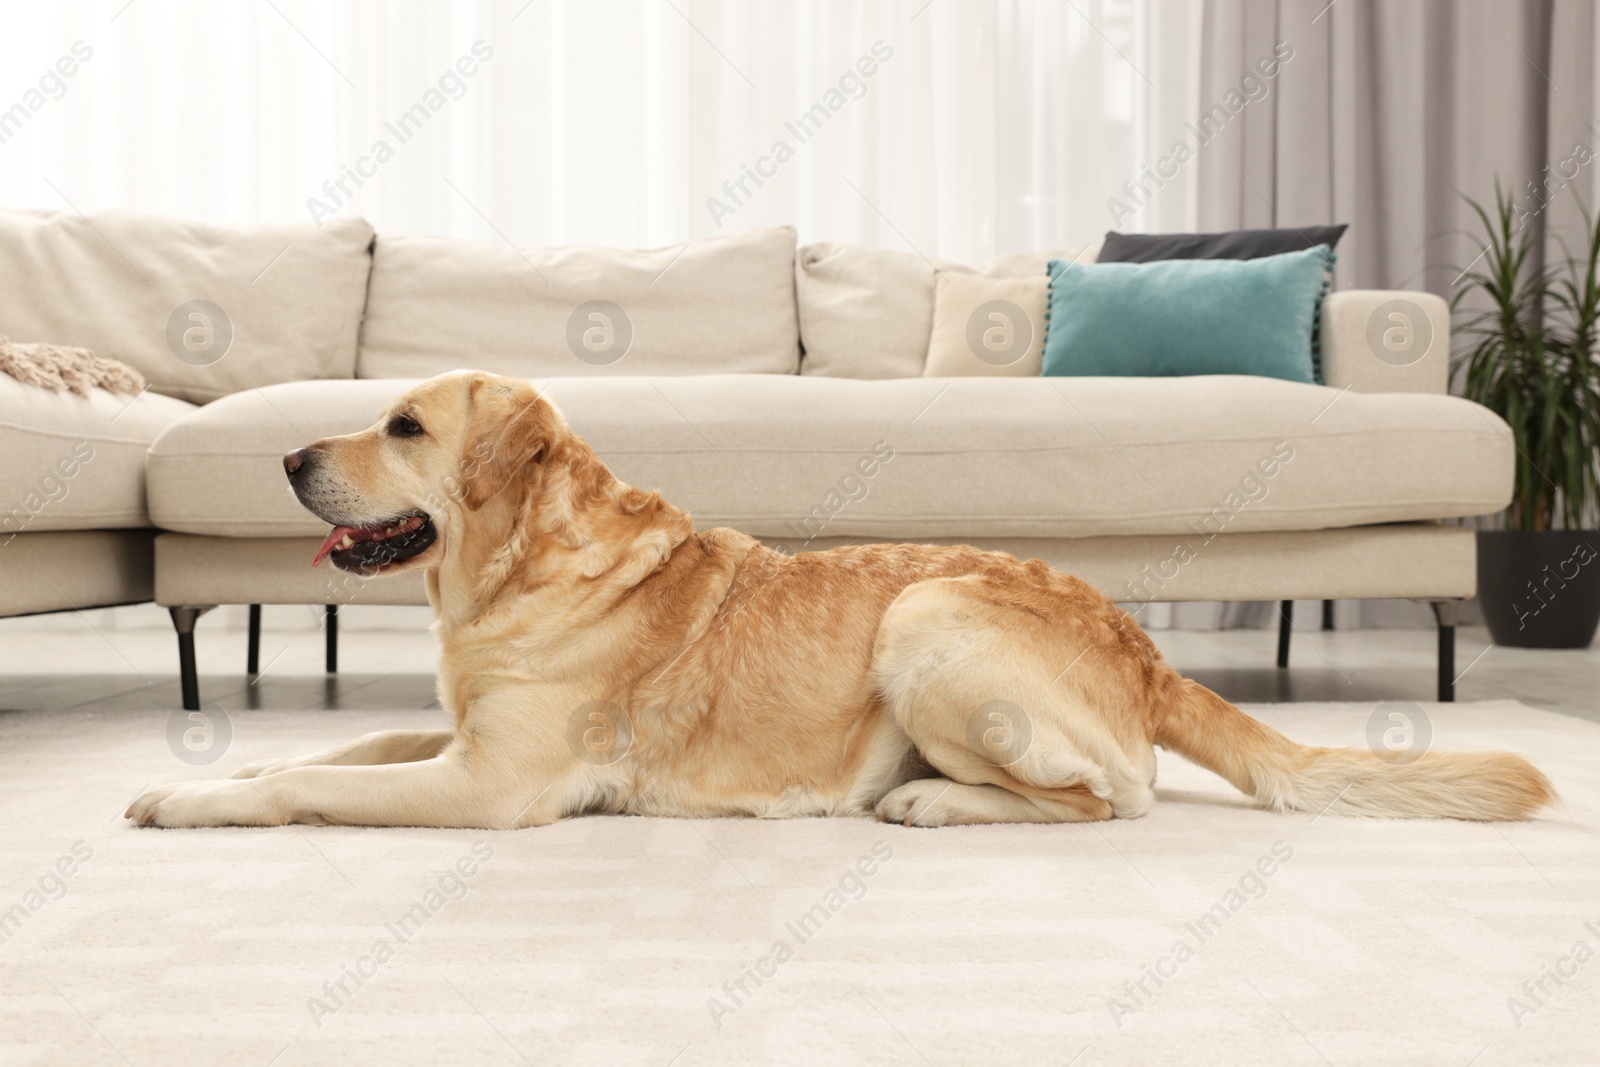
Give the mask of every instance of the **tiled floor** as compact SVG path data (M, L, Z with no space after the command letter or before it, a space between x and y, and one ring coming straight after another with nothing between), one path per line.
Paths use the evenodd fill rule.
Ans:
M204 618L196 630L203 700L231 712L256 708L277 710L423 708L435 705L432 673L437 655L423 609L373 609L343 623L337 676L322 673L323 637L305 608L271 608L261 643L262 674L252 682L245 674L245 635L237 609ZM1153 635L1175 666L1236 702L1434 700L1435 634L1430 630L1303 632L1295 638L1288 672L1274 668L1275 633L1233 629L1224 632L1158 631ZM146 605L73 617L0 619L0 709L152 709L178 706L175 638L162 610ZM1481 628L1462 629L1457 654L1459 700L1510 699L1600 722L1600 648L1558 652L1494 648Z

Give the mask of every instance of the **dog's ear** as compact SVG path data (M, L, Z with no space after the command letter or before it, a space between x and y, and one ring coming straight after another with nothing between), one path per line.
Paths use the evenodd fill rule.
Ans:
M551 409L528 383L482 376L472 380L468 428L461 458L463 502L469 510L477 511L512 482L531 463L539 462L549 451L553 427Z

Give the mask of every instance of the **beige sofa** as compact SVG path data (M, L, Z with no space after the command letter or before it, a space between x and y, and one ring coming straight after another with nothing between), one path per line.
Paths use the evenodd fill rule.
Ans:
M359 219L311 227L212 228L163 219L0 213L0 287L22 294L0 306L0 335L86 345L140 367L152 385L141 397L54 397L0 378L1 431L12 436L7 490L19 499L65 447L92 438L95 451L58 502L47 501L0 550L0 612L11 614L153 599L170 608L179 630L185 706L199 706L192 629L203 610L219 604L425 604L418 576L368 581L309 563L325 528L288 494L280 456L314 438L361 429L415 380L456 367L478 367L535 380L624 481L659 489L704 525L730 525L796 552L861 540L968 542L1049 560L1124 602L1407 597L1434 603L1441 629L1440 698L1449 699L1455 605L1475 592L1473 533L1446 520L1499 510L1511 495L1513 450L1505 424L1483 408L1447 394L1448 310L1431 295L1347 291L1327 298L1321 325L1324 387L1257 378L922 378L933 313L934 269L1027 278L1070 250L1009 255L972 267L835 243L796 248L792 230L769 229L644 253L585 248L534 249L372 233ZM1396 307L1431 342L1400 360L1376 341ZM226 318L230 347L217 355L218 314Z

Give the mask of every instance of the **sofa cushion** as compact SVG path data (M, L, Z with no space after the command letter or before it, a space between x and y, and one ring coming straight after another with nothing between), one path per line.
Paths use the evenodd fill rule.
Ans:
M1040 375L1045 341L1049 279L1041 274L1018 278L991 278L965 272L935 271L935 295L931 337L922 374L927 377L988 376L1028 377Z
M1423 394L1367 394L1255 377L1013 379L1009 378L906 379L870 382L797 376L746 375L675 378L566 378L549 382L548 394L622 480L661 491L704 526L727 525L798 548L815 537L1035 537L1317 529L1489 513L1510 500L1513 450L1506 426L1489 411L1460 398ZM326 529L288 493L281 453L321 436L354 431L373 424L384 405L415 383L392 380L290 383L228 397L171 425L152 447L149 468L152 516L166 530L243 537L317 535Z
M1309 249L1324 243L1334 250L1349 224L1337 224L1202 233L1134 234L1109 231L1104 236L1098 262L1146 263L1165 260L1214 259L1249 260Z
M422 237L382 235L378 240L357 373L360 378L415 378L466 366L537 379L546 376L735 373L795 374L799 358L793 272L795 232L781 226L647 251L578 246L521 250L502 245Z
M145 458L148 447L162 430L196 408L187 402L147 392L133 398L94 388L85 396L47 390L0 374L0 519L0 546L16 535L29 532L147 527L150 523L145 496Z
M866 379L902 378L922 376L934 322L934 272L971 272L992 278L1044 277L1051 259L1094 262L1096 249L1005 254L973 265L926 259L920 254L831 242L805 246L797 252L795 279L803 357L800 370L803 375Z
M126 212L95 213L0 210L0 333L14 341L78 345L129 364L144 374L153 391L202 403L247 387L303 379L352 377L370 264L371 226L363 219L333 219L322 225L223 226Z
M1044 346L1043 373L1050 376L1157 376L1255 374L1308 383L1316 381L1312 332L1333 262L1326 245L1311 249L1249 260L1171 260L1142 263L1051 264L1048 327Z

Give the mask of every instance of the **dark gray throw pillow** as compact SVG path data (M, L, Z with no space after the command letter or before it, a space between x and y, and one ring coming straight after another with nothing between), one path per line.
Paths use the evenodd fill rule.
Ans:
M1348 224L1276 229L1243 230L1206 234L1126 234L1113 231L1107 232L1097 262L1147 262L1182 259L1223 259L1246 260L1305 250L1322 244L1334 249Z

